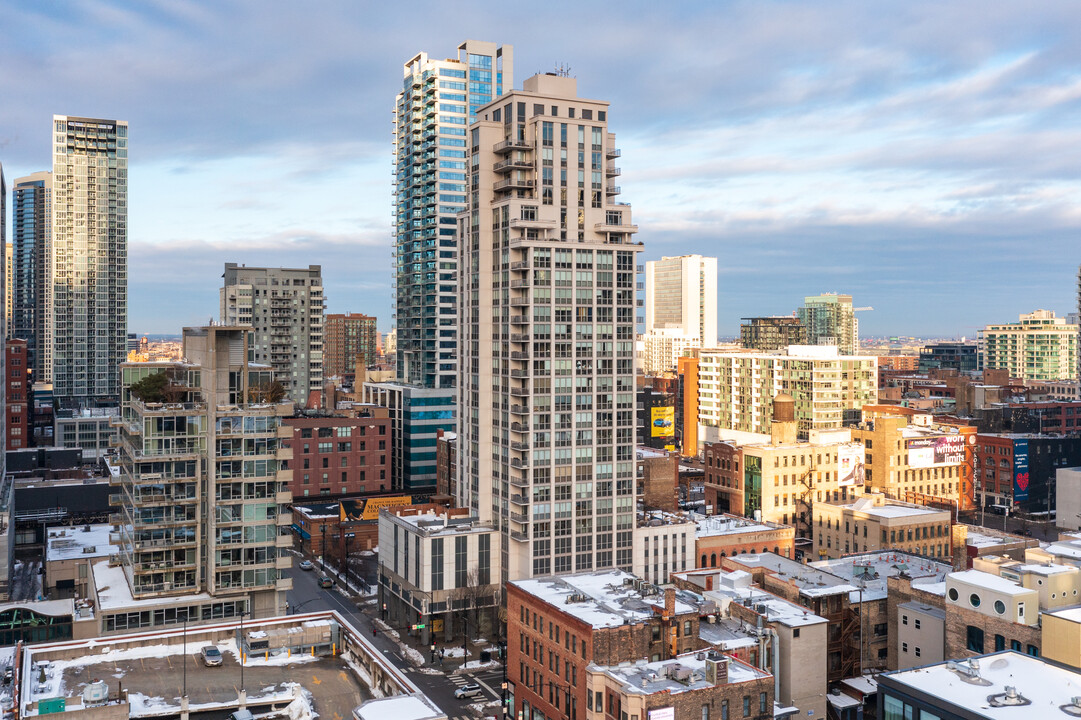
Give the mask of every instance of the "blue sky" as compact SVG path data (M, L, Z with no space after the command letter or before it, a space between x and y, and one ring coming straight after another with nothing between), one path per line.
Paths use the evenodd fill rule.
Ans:
M973 335L978 327L1039 308L1075 312L1081 240L1081 5L1070 2L580 3L414 3L410 4L241 2L149 2L0 3L0 159L8 180L49 166L49 124L53 113L116 118L130 121L130 330L169 333L217 315L219 278L226 260L256 265L323 265L329 310L376 314L382 330L390 329L392 110L403 62L421 50L448 57L466 37L514 44L516 81L567 63L582 94L611 101L610 125L622 150L621 199L633 204L647 260L691 251L720 257L720 334L735 334L741 316L790 313L807 293L847 292L875 310L861 315L862 334Z

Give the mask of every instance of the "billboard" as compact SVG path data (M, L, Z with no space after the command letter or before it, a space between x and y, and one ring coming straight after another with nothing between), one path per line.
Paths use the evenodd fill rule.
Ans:
M665 438L674 436L674 429L675 407L653 407L651 410L651 437L660 437Z
M660 708L648 711L648 720L674 720L675 716L674 707L666 707L664 708Z
M1018 504L1027 502L1029 498L1029 477L1028 440L1015 440L1013 451L1013 504Z
M865 473L864 468L864 450L862 445L841 445L838 450L838 467L837 476L839 480L839 486L863 486Z
M944 464L959 464L965 462L965 438L961 434L944 436L912 439L906 441L909 468L921 468Z
M415 498L409 495L403 496L388 496L361 498L355 500L352 512L347 512L344 502L339 505L340 520L378 520L380 508L402 506L414 504Z

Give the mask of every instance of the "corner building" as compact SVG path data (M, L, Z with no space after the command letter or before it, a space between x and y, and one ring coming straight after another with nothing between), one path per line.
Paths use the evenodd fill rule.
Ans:
M620 172L612 163L619 154L607 125L608 103L578 97L575 78L538 74L524 81L524 88L482 108L470 130L469 210L458 217L462 252L460 336L462 343L459 397L459 504L475 508L483 521L492 521L502 534L503 580L632 566L632 534L635 523L634 366L636 252L630 206L615 201L620 189L610 182Z

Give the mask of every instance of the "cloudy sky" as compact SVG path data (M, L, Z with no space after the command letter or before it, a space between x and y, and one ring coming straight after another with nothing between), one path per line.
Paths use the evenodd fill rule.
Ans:
M622 198L633 205L647 259L693 252L720 257L719 319L721 335L736 333L740 316L790 313L807 293L847 292L875 310L861 314L862 334L973 335L977 327L1039 308L1075 312L1081 235L1081 6L1074 2L840 2L408 3L229 1L197 2L0 3L0 161L9 180L50 166L49 130L52 113L124 119L130 121L130 330L169 333L216 316L222 264L323 266L329 311L376 314L382 330L390 329L392 111L404 61L420 51L450 57L467 37L515 45L515 80L568 64L582 95L611 101L609 120L622 151Z

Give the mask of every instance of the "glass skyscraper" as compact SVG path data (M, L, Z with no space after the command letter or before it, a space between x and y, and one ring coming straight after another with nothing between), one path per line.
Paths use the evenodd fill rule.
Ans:
M51 253L51 208L52 174L44 170L15 180L13 184L12 240L13 248L12 277L8 278L8 291L12 296L12 321L11 336L27 340L28 357L35 382L49 382L51 378L52 357L51 330L52 287L50 265Z
M513 47L469 40L459 45L457 57L438 61L421 52L405 64L402 90L397 97L395 115L395 206L396 228L395 259L395 313L398 378L403 382L427 388L455 388L458 359L457 316L457 282L459 250L456 234L457 214L466 209L467 129L479 108L513 87Z

